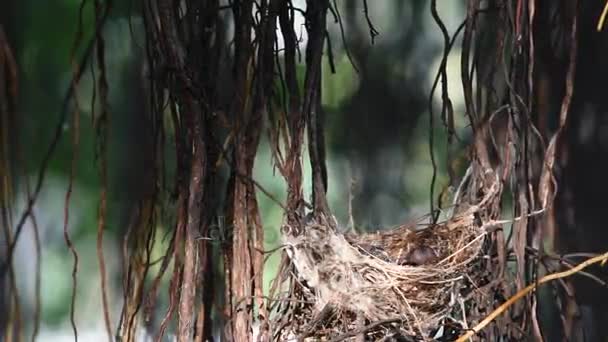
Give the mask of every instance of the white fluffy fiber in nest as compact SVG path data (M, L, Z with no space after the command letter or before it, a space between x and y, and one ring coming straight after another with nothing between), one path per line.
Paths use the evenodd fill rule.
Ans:
M313 290L315 305L314 312L320 312L328 306L336 311L353 313L371 322L399 318L404 321L406 329L411 333L420 333L425 334L434 329L449 310L448 304L453 283L462 279L459 275L466 272L469 263L475 259L481 249L483 239L477 227L455 227L451 225L442 226L453 231L454 247L460 245L459 258L443 255L454 260L445 263L446 257L433 265L416 266L402 265L381 259L354 246L341 234L324 225L310 224L297 236L284 234L284 244L290 247L287 250L301 280L305 280L305 285ZM459 225L472 223L472 215L466 215L466 220L455 220Z

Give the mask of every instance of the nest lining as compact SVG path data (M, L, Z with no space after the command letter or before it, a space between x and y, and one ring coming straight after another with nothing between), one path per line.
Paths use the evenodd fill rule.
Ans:
M284 234L283 238L291 261L295 267L295 276L300 288L295 295L304 302L315 303L302 306L282 334L280 340L290 340L294 337L307 337L311 340L327 340L374 322L386 322L364 332L367 337L387 336L390 331L403 335L426 339L441 326L459 303L456 299L467 285L470 273L481 254L486 230L480 218L481 206L477 205L442 223L415 230L410 226L402 226L389 231L360 235L347 235L336 232L327 224L310 221L300 235ZM292 231L287 226L285 231Z

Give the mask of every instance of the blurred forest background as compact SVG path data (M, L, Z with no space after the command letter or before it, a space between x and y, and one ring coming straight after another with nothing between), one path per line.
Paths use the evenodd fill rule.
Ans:
M2 191L14 199L11 210L14 222L19 219L38 180L41 165L46 165L41 191L33 208L35 220L26 220L13 260L22 323L29 335L36 332L41 341L73 341L73 332L69 321L74 255L65 242L64 227L68 230L78 256L77 289L74 318L82 341L105 340L98 258L96 252L100 185L98 150L91 103L101 94L92 90L97 79L94 54L88 59L77 87L73 91L79 107L79 148L73 151L73 119L74 103L71 99L71 82L80 60L92 50L88 45L95 29L94 1L64 0L47 1L11 0L0 3L0 18L6 41L10 44L19 73L17 113L2 125L3 157L17 162L3 172L17 178L14 188L3 183ZM364 9L364 1L337 1L327 19L327 29L332 47L334 66L324 57L321 90L325 116L329 204L342 227L362 232L390 227L419 217L431 211L430 200L434 201L449 184L448 169L462 174L466 168L470 132L462 114L456 116L457 139L447 146L445 129L441 128L439 113L429 114L429 95L443 56L443 37L429 10L430 0L369 1ZM116 326L122 305L123 237L139 201L146 196L150 160L144 149L153 139L150 129L139 124L149 108L146 92L147 76L144 26L140 6L134 1L115 1L104 23L109 112L107 147L107 212L103 242L111 319ZM564 215L564 241L572 241L571 250L599 253L605 245L606 233L597 228L602 224L601 215L606 208L606 181L592 181L606 178L604 154L607 148L603 80L608 74L597 52L607 49L604 33L581 41L583 64L576 77L595 81L581 84L587 95L575 98L576 118L570 133L576 146L570 156L581 167L570 170L565 202L571 205L556 215ZM265 234L264 246L268 251L280 246L280 229L284 211L275 201L286 202L286 183L273 166L267 134L262 134L253 176L259 187L257 194ZM460 54L461 41L459 37L447 62L448 85L455 113L463 113ZM463 1L438 1L437 10L451 35L460 27L466 12ZM160 258L170 242L166 222L157 222L158 241L152 254ZM264 273L266 288L277 272L280 256L276 253L268 259ZM295 25L302 52L308 39L301 12L295 11ZM590 0L585 13L600 14L603 2ZM593 331L607 317L592 315L586 330ZM310 197L310 176L304 177L305 198ZM161 307L168 305L167 293L159 291ZM546 101L548 107L559 108L560 98ZM301 80L305 71L303 57L296 76ZM589 16L586 31L591 31L597 17ZM582 307L580 315L592 313L591 304ZM431 100L437 107L442 96L437 92ZM305 9L305 1L293 1L295 7ZM556 119L548 119L546 127L556 127ZM72 190L66 214L66 191ZM47 159L49 150L56 141L55 152ZM309 163L304 163L306 176L311 172ZM590 334L589 342L600 337ZM511 208L503 208L508 218ZM229 6L221 0L220 8ZM169 286L166 276L162 286ZM167 212L175 209L168 203Z
M349 191L352 195L352 211L356 228L370 230L392 226L429 212L429 192L433 170L429 155L428 97L442 54L442 37L429 13L429 0L369 2L369 15L379 33L372 42L361 1L338 1L343 28L351 59L344 49L341 28L331 16L327 20L335 57L335 73L325 72L322 79L323 103L327 119L327 154L330 204L341 225L348 226ZM20 175L14 212L21 213L27 204L26 183L35 184L37 174L55 134L54 129L63 111L71 111L65 103L73 72L70 60L78 28L80 0L41 1L25 0L2 3L1 21L13 49L20 73L18 115L20 151L13 151L23 162L15 171ZM104 29L111 113L108 152L108 218L104 244L113 318L117 316L123 299L120 294L122 233L127 226L130 211L142 194L146 163L140 146L150 139L137 121L146 107L143 91L143 36L142 19L131 0L114 2ZM69 319L73 258L63 238L65 196L70 172L72 145L68 133L72 128L68 120L62 127L62 138L49 162L42 190L34 210L40 236L41 257L36 259L33 222L28 219L16 250L15 262L24 324L32 322L36 301L36 282L40 281L41 341L73 341ZM98 264L95 252L99 180L95 159L95 132L91 121L92 71L86 69L76 93L81 106L80 144L70 206L69 231L79 258L76 322L83 340L102 340L103 330ZM268 148L260 147L255 166L254 180L282 202L285 196L285 182L273 169ZM258 198L266 233L265 243L268 250L279 246L279 230L283 213L282 208L260 192ZM463 3L456 1L440 1L438 7L449 31L454 31L462 21ZM455 61L448 66L456 111L462 109L462 99L459 93L459 63ZM445 185L445 146L440 144L436 148L438 167L438 184ZM90 37L94 27L91 11L84 10L82 37ZM276 273L278 254L268 260L264 278L269 282ZM299 14L296 23L302 51L307 41L303 17ZM40 280L35 279L38 260L40 264ZM295 6L305 8L305 2L294 1ZM305 195L309 196L310 185L305 185ZM443 132L437 129L438 139Z

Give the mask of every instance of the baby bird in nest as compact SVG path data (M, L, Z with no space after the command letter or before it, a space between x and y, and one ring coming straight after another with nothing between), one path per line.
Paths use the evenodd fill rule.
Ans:
M350 243L358 247L365 252L381 259L387 262L392 262L401 265L421 266L431 264L437 262L439 258L438 253L430 246L433 230L428 228L420 231L416 231L411 227L405 225L394 230L357 236L351 236L347 237Z
M403 265L408 265L419 266L424 265L431 264L437 261L438 259L437 253L430 247L426 246L416 246L405 255L399 259L397 263Z

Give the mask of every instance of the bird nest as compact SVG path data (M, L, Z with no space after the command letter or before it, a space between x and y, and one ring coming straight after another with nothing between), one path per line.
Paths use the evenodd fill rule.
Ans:
M279 301L285 302L276 309L282 319L271 328L274 338L281 341L298 340L305 341L378 340L397 336L416 339L451 339L450 335L465 328L469 294L479 285L478 279L487 278L480 264L484 259L486 233L491 221L485 209L495 191L491 191L479 204L470 206L441 223L429 225L421 229L414 225L404 225L391 230L360 235L338 233L326 220L312 220L298 233L286 224L283 239L286 246L290 266L283 273L284 294Z

